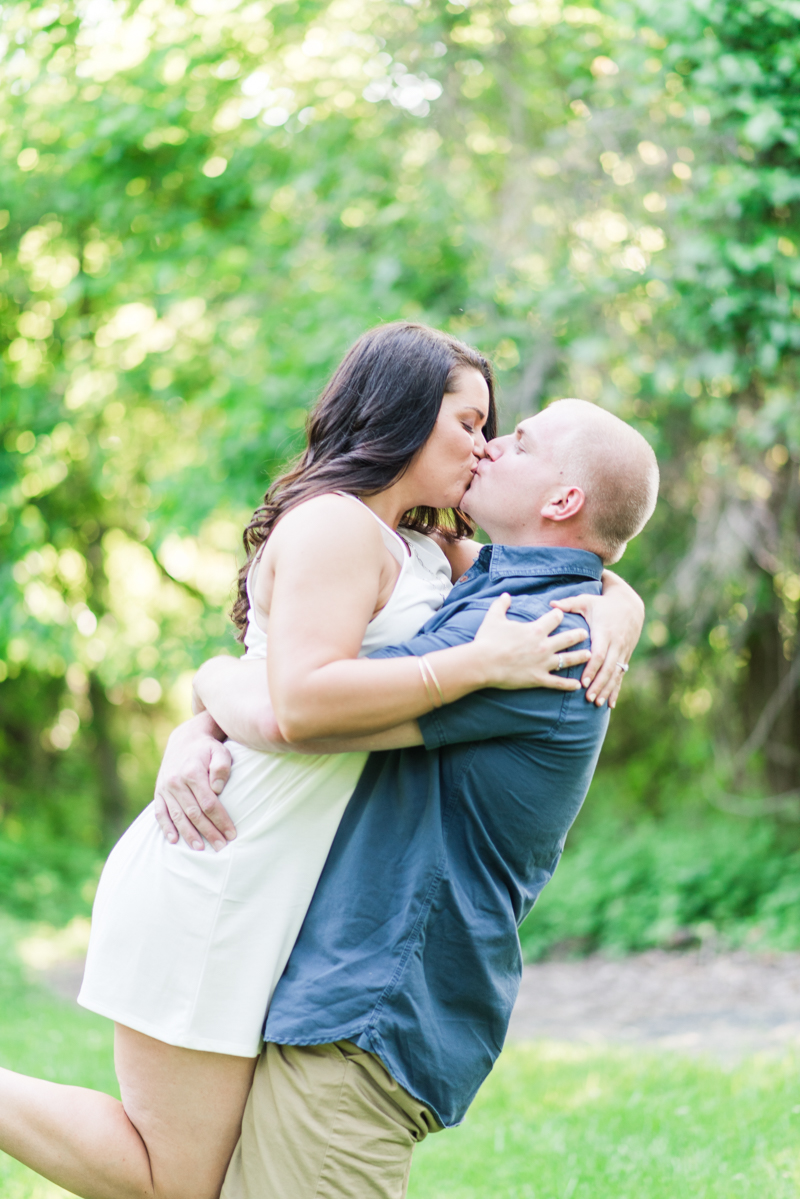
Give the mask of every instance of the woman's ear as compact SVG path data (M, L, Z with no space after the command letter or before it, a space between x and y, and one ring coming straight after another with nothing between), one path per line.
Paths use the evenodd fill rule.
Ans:
M586 496L582 489L576 486L565 486L556 490L541 510L542 518L557 521L561 521L573 518L584 508Z

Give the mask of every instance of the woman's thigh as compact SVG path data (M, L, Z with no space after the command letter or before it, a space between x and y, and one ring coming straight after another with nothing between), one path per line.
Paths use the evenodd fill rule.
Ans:
M149 1155L155 1195L167 1199L216 1199L240 1132L241 1119L251 1084L256 1059L192 1050L171 1046L116 1023L115 1028L115 1062L124 1110L141 1136Z

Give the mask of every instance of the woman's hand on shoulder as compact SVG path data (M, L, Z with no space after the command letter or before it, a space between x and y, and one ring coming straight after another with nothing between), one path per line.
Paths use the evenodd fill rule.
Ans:
M507 614L511 597L505 594L492 603L475 637L474 644L482 656L482 664L487 673L485 685L510 690L538 687L572 691L580 688L579 680L553 673L586 662L590 656L590 649L572 650L574 646L587 639L586 633L579 629L556 632L564 613L554 610L533 621L508 620Z
M644 604L636 591L620 577L607 569L603 574L603 595L579 595L552 602L560 611L580 614L590 627L592 652L581 678L581 685L587 689L587 700L601 706L608 701L610 709L615 707L629 661L641 635L645 614Z

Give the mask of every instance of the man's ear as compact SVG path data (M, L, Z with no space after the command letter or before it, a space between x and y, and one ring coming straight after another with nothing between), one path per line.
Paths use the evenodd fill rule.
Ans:
M564 521L574 517L584 508L586 497L582 489L576 486L560 488L554 493L541 510L542 519L549 519L555 521Z

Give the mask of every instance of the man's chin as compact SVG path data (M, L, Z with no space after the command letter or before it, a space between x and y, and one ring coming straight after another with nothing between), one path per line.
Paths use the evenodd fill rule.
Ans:
M469 486L463 496L459 506L462 511L467 515L475 518L475 514L472 510L472 504L475 498L471 493Z

